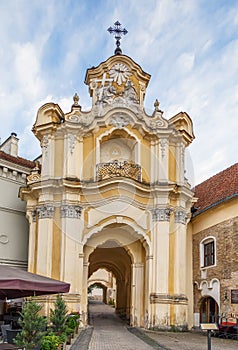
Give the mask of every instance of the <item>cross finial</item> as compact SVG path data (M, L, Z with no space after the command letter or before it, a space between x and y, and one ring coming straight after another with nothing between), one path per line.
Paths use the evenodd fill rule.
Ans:
M122 34L125 35L129 32L124 28L123 30L121 27L121 23L118 21L117 20L114 24L114 27L110 27L108 28L108 32L111 34L115 34L116 44L116 48L114 53L117 54L121 54L122 52L121 48L120 47L120 40L122 36Z

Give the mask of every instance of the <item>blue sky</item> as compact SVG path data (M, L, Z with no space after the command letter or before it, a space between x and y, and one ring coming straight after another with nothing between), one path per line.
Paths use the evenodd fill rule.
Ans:
M39 144L31 131L39 107L43 104L51 101L59 104L64 112L68 112L72 104L72 97L76 91L80 97L80 103L84 109L89 108L91 103L84 80L87 67L96 66L114 53L115 43L114 37L106 31L118 19L128 31L121 44L123 53L134 59L151 77L145 101L146 111L152 111L156 97L160 102L160 107L168 119L181 111L187 112L193 120L196 139L189 148L188 163L189 180L193 184L197 184L218 172L237 162L238 144L238 0L98 0L0 0L0 105L1 125L0 136L3 142L14 130L20 139L19 148L20 155L33 160L40 152Z

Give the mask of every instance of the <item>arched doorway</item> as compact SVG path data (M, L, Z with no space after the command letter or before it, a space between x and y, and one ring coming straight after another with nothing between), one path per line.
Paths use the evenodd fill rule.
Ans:
M148 306L145 301L148 291L148 277L147 273L148 269L147 252L148 247L143 236L133 229L130 225L122 223L110 223L99 231L92 233L85 242L84 249L84 283L87 285L89 277L99 269L104 269L112 273L116 280L116 285L115 312L129 321L132 326L143 326L145 322L145 316ZM87 310L88 297L84 295L82 300L85 302L84 309Z
M216 301L211 297L204 297L201 302L200 311L200 323L213 323L218 322L218 305Z

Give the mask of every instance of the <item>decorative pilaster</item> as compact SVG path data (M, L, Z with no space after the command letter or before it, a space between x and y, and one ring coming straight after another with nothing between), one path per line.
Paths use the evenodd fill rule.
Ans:
M36 211L38 218L38 233L37 246L36 269L36 273L50 277L52 276L52 262L53 264L52 257L53 259L52 253L53 251L54 217L55 208L54 208L53 204L45 204L36 207ZM33 240L32 243L33 245Z
M169 169L169 144L167 139L165 138L161 138L159 141L159 166L158 170L159 176L159 182L168 182L168 178L169 174L168 175Z
M76 135L72 134L70 134L69 137L69 146L70 154L72 155L74 151L76 143Z
M63 176L67 178L80 178L82 174L83 155L82 150L82 139L81 141L79 135L72 132L72 130L68 130L68 133L64 135L64 163Z
M27 216L29 220L29 233L28 252L28 271L33 272L35 272L35 267L36 269L35 263L35 259L37 255L36 248L36 227L37 211L34 209L27 211Z
M42 152L42 160L41 175L41 179L44 180L50 178L54 176L54 163L55 159L54 158L55 146L55 142L54 137L48 134L47 134L45 135L44 135L41 142Z
M176 176L177 182L179 185L183 185L184 181L185 165L185 145L183 142L179 142L181 143L176 144Z
M174 268L173 291L174 295L180 295L187 296L187 274L188 270L187 257L187 220L187 214L184 207L180 207L175 210L174 217ZM178 303L171 312L171 323L179 325L185 325L187 321L188 305L185 303Z
M36 210L32 210L31 212L32 222L36 222L37 215L37 211Z
M136 264L132 264L132 303L135 307L131 310L132 314L132 318L134 326L139 326L142 322L142 306L141 302L143 295L142 290L143 292L144 278L143 274L144 268L144 264L142 263L134 263Z

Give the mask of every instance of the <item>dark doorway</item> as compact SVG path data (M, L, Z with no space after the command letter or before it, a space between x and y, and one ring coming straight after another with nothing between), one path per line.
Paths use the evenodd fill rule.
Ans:
M203 298L200 309L200 323L214 323L218 322L218 305L215 300L211 297L206 297L204 298Z

